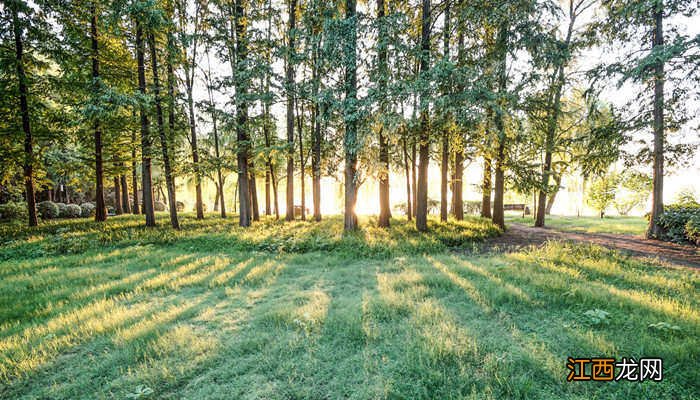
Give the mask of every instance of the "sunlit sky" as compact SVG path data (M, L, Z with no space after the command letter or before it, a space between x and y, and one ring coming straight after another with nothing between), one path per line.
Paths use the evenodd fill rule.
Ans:
M664 185L664 202L672 201L679 191L690 189L700 195L700 157L694 156L686 166L667 169ZM594 215L595 211L586 207L580 189L582 180L576 176L565 177L553 213ZM339 168L337 178L325 177L322 181L322 211L325 215L343 212L342 186L339 182L343 172ZM378 187L375 179L369 177L359 190L356 212L360 214L378 214ZM464 200L479 200L481 196L478 186L481 181L482 172L481 159L476 160L465 167ZM630 100L636 98L639 88L632 85L626 85L620 88L611 83L602 94L603 100L623 109ZM393 171L390 176L391 189L390 194L392 205L406 202L405 176L402 169ZM588 50L578 58L576 69L584 70L593 66L604 57L608 60L612 55L609 49L594 48ZM700 122L696 118L679 132L674 134L674 142L699 143L700 139L697 128ZM431 160L429 171L429 198L440 200L440 170L437 160ZM272 112L276 119L278 137L285 138L285 102L281 101L273 105ZM683 17L669 22L690 35L700 34L700 25ZM230 75L229 63L221 63L213 53L210 57L213 75L224 76ZM190 182L182 182L177 196L191 207L193 203L193 189ZM532 203L532 196L520 196L514 193L507 193L506 203ZM226 184L227 207L231 209L234 196L235 179L231 177ZM214 185L205 181L205 201L211 211L214 201ZM205 100L207 94L203 80L198 79L195 88L195 100ZM306 207L312 212L311 176L306 174ZM699 92L695 90L688 100L692 110L697 110L700 103ZM284 214L284 203L285 182L280 175L279 190L279 203ZM264 211L264 179L258 178L260 209ZM295 183L295 204L301 204L298 165ZM215 98L221 108L230 98L230 94L218 93ZM365 71L360 71L359 87L361 94L367 83ZM210 128L207 123L199 123L200 135L206 136ZM651 174L651 166L640 166L638 170ZM206 57L200 54L199 64L206 69ZM281 74L283 66L279 60L273 67ZM639 132L636 137L650 137L650 132ZM367 4L359 4L360 10L366 12ZM645 214L642 208L632 211L636 214ZM360 51L369 44L362 40ZM438 20L436 26L439 30L442 22ZM623 170L621 164L612 169ZM588 85L583 80L579 85ZM591 14L584 18L590 20ZM569 21L563 20L563 25Z

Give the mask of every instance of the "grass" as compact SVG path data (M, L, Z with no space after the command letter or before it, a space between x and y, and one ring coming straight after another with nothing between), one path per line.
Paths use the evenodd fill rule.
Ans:
M497 233L489 223L475 218L460 224L431 222L431 234L420 235L406 222L396 219L388 232L369 227L373 221L363 220L364 230L352 235L341 235L342 220L334 217L320 224L301 222L287 225L267 220L246 231L210 216L203 223L185 215L181 233L167 230L165 216L159 216L160 229L143 229L133 217L114 218L104 225L80 221L60 221L30 231L10 226L1 227L0 264L0 398L105 399L117 398L200 399L380 399L625 398L692 399L700 396L700 290L700 276L693 270L656 267L598 247L551 243L542 248L503 254L482 254L471 251L479 240ZM657 356L664 358L664 382L566 383L566 357L603 356L617 357ZM586 312L597 308L610 313L604 321L594 321ZM679 329L664 329L660 321Z
M598 217L587 217L565 216L551 215L546 217L545 224L549 227L565 231L589 233L607 233L640 236L644 234L647 228L648 224L647 220L643 217L623 216L613 216L602 219ZM511 216L506 216L506 221L532 225L534 221L532 217Z

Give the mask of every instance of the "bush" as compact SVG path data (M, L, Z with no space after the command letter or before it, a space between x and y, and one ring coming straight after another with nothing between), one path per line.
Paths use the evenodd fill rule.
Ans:
M49 201L43 201L37 204L38 213L42 219L54 219L59 217L59 209L55 202Z
M691 219L696 219L700 218L700 205L698 204L687 203L683 204L676 203L665 207L664 212L658 219L657 222L664 231L664 235L661 239L669 240L675 242L683 242L687 240L691 240L686 234L686 226Z
M66 217L69 218L78 218L82 215L81 214L82 211L80 206L76 204L68 204L66 207Z
M687 239L699 246L700 246L700 215L693 215L688 221L685 226L685 231Z
M28 210L26 204L22 202L9 202L5 204L0 204L0 220L7 221L13 221L28 220Z
M62 218L67 218L67 205L64 203L59 203L55 203L59 210L59 217Z
M184 203L180 201L176 201L176 207L178 212L183 212L185 208L185 204Z
M160 212L165 211L166 207L165 203L164 203L160 201L155 201L154 204L154 211Z
M82 217L87 218L95 216L96 209L95 205L89 202L87 202L80 205L81 212L80 215Z
M479 215L481 211L482 206L482 202L480 201L473 201L469 200L471 201L464 201L463 207L464 209L464 214L467 215Z

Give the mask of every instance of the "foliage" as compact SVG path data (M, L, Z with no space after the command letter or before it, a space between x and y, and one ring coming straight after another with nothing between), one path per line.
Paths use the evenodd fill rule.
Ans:
M66 218L68 217L68 213L67 206L65 203L59 202L57 203L55 203L59 210L59 218Z
M657 222L662 228L664 232L664 239L676 242L684 242L692 239L686 235L686 227L690 220L700 218L700 204L677 203L665 206L663 214L659 218ZM695 224L695 220L691 225L691 229Z
M611 315L606 311L599 309L592 309L582 313L586 317L586 321L592 325L607 325L611 322L609 317Z
M155 201L154 204L154 209L155 211L162 212L166 210L166 204L160 201Z
M588 189L587 196L587 202L590 205L600 213L602 219L606 210L615 200L619 178L617 174L611 173L610 173L594 178Z
M40 217L45 220L58 218L60 216L60 212L59 208L55 202L49 201L42 201L37 204L37 209Z
M95 215L95 204L94 204L90 202L87 202L80 205L81 211L81 217L85 218L94 217Z
M80 206L76 204L68 204L67 206L66 204L66 209L64 217L71 218L78 218L81 216L82 210Z
M0 221L25 221L28 217L28 212L26 204L23 202L9 202L4 204L0 204Z
M685 226L685 231L687 239L692 242L699 246L700 246L700 212L698 214L691 216Z
M632 170L627 170L620 175L620 186L623 190L618 192L614 200L614 205L619 214L625 216L634 208L645 205L651 193L652 187L652 178L646 175Z

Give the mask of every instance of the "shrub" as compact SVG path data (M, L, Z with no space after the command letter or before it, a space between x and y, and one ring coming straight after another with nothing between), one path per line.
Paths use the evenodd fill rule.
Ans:
M178 212L183 212L185 208L185 204L184 203L180 201L176 201L176 207Z
M482 203L481 201L474 201L468 200L470 201L464 201L463 208L464 206L464 214L467 215L479 215L481 211Z
M96 209L95 205L89 202L87 202L80 205L81 212L80 216L85 218L92 217L95 215Z
M37 204L38 213L42 219L54 219L59 217L59 209L55 202L49 201L43 201Z
M62 218L67 218L67 205L64 203L59 203L55 203L59 210L59 217Z
M78 218L82 215L81 214L82 211L80 206L76 204L68 204L66 207L66 217L69 218Z
M687 240L691 240L686 234L686 226L690 220L700 218L700 205L691 203L681 204L677 203L665 207L664 212L658 219L657 222L665 232L663 237L661 239L669 240L675 242L683 242Z
M28 210L26 204L22 202L9 202L5 204L0 204L0 220L9 221L18 221L28 219Z
M699 246L700 246L700 215L697 214L692 216L688 221L685 226L685 231L687 239Z
M156 211L160 212L165 211L166 207L165 203L164 203L160 201L155 201L154 204L154 211Z

